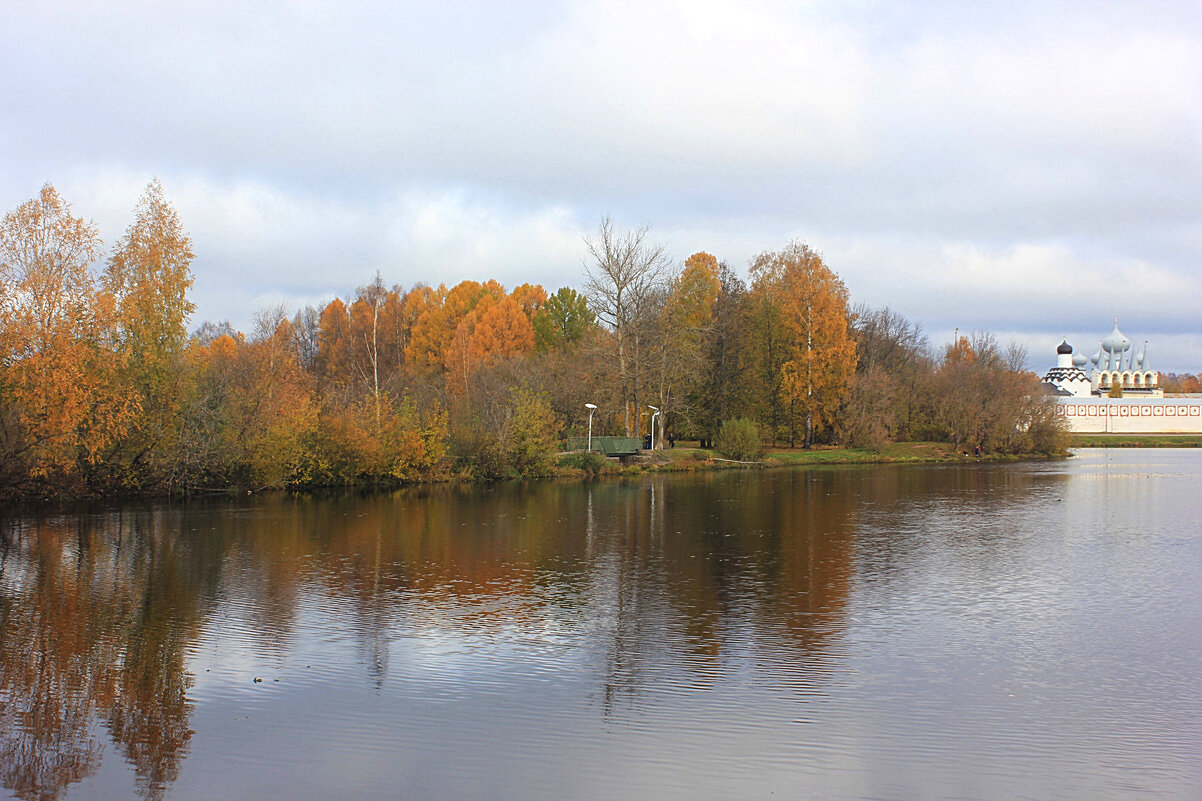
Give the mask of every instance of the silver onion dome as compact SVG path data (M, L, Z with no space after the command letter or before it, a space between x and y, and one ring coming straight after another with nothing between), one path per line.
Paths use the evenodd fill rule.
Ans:
M1103 349L1108 352L1114 354L1123 353L1131 348L1131 341L1118 329L1116 317L1112 332L1101 343Z

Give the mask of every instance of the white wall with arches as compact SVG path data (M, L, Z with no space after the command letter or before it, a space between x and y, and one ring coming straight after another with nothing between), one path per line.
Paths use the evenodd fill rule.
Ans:
M1058 397L1058 412L1068 420L1070 431L1077 433L1127 433L1202 434L1202 398L1078 398Z

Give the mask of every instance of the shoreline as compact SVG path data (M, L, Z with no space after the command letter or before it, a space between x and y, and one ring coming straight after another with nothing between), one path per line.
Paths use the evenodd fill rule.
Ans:
M728 470L771 470L803 467L872 464L962 464L988 462L1012 462L1070 458L1072 454L1066 451L1063 455L982 453L979 457L946 443L926 442L890 443L880 449L816 446L811 449L781 447L769 449L755 461L726 460L713 450L682 446L658 451L633 463L619 464L607 459L594 470L563 465L564 458L581 452L560 453L555 456L556 464L548 474L496 481L467 478L452 473L415 482L388 484L356 484L302 487L289 487L279 483L256 489L241 487L215 488L195 488L190 492L121 494L73 498L11 498L0 502L0 519L69 506L134 502L180 501L203 498L244 496L283 492L298 494L345 491L370 492L392 491L399 488L441 485L481 485L526 480L586 480L629 477L653 473L674 473ZM1173 448L1202 447L1202 437L1186 435L1070 435L1069 449L1118 447Z
M558 467L557 475L564 478L618 476L651 473L697 472L714 470L779 469L834 465L875 464L912 464L1006 462L1069 457L1050 457L1040 454L1008 454L986 453L976 456L945 443L923 442L892 443L880 449L816 446L808 451L801 448L770 448L756 461L731 460L720 457L713 450L690 447L679 447L656 452L656 456L644 457L645 461L619 465L607 460L605 465L594 474L580 468Z

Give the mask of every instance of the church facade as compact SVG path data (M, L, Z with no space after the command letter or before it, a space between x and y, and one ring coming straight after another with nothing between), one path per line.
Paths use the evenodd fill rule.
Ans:
M1094 356L1074 355L1072 346L1064 340L1057 349L1057 364L1043 376L1043 385L1048 392L1056 396L1059 405L1058 412L1068 421L1070 431L1077 433L1149 434L1156 433L1202 434L1202 397L1166 396L1159 384L1159 372L1150 368L1147 341L1137 352L1132 342L1119 330L1116 318L1112 332L1100 342Z

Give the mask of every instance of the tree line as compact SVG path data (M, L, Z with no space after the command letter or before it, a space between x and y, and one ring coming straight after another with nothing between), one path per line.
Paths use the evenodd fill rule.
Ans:
M844 284L816 252L800 242L755 257L747 281L710 253L698 252L675 265L642 227L623 231L606 218L584 242L583 290L465 281L452 286L387 286L379 273L349 296L293 311L281 306L259 310L248 333L223 322L205 322L189 333L192 243L157 180L138 200L132 223L106 256L95 224L76 216L52 185L4 216L0 229L0 495L71 496L408 482L448 477L482 479L549 474L566 435L585 433L589 402L598 405L593 432L641 437L655 419L657 443L672 435L710 445L724 422L741 420L767 445L837 443L878 448L891 441L929 439L1010 452L1053 452L1062 447L1060 426L1017 347L1003 348L987 333L963 337L937 353L919 328L894 311L851 305Z

